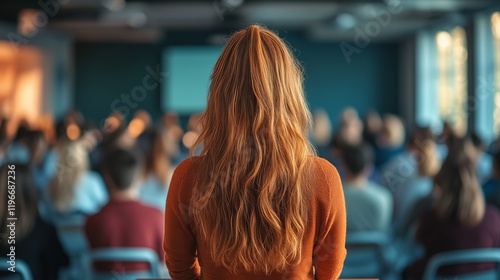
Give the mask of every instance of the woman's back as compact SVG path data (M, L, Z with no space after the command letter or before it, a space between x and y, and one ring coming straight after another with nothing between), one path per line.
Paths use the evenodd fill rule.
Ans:
M197 205L190 205L191 198L196 178L201 168L209 168L200 165L200 157L194 157L184 161L179 165L174 173L167 202L165 222L165 243L166 261L172 279L196 279L200 277L207 280L214 279L286 279L327 279L337 279L340 274L345 256L346 217L343 193L341 182L335 167L325 160L320 158L313 158L311 166L311 175L306 183L312 191L309 203L309 213L304 236L302 242L301 260L297 265L288 267L284 272L274 272L269 275L261 273L248 272L241 268L235 274L223 266L216 263L211 256L209 240L203 239L195 230L194 222L189 215L189 211L196 210ZM212 225L218 221L215 216L208 224Z

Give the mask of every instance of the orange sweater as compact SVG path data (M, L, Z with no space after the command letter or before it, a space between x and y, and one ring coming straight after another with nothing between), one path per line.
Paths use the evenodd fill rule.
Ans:
M236 279L285 280L317 279L322 280L338 279L341 272L346 253L345 245L346 231L346 217L344 197L340 178L335 167L325 160L320 158L314 158L314 174L310 183L313 191L310 209L310 220L307 224L307 228L303 241L303 247L300 264L289 267L286 273L276 273L265 275L244 271L240 271L235 275L222 266L215 263L210 254L207 242L197 237L196 233L191 229L188 213L192 191L199 166L195 157L184 161L176 168L171 182L166 204L165 217L165 234L164 241L165 261L173 280L184 280L193 279L216 280Z

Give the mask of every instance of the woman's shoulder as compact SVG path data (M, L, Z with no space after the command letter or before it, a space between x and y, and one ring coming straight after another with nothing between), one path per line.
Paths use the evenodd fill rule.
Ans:
M312 159L311 169L310 172L315 175L316 178L322 180L328 180L326 181L332 180L340 182L340 177L337 169L332 163L325 159L315 156Z
M184 174L190 172L192 172L199 166L201 157L199 156L193 156L187 158L183 160L176 166L174 172L174 176L177 172L177 174L181 173Z
M309 178L311 187L316 196L324 199L334 197L340 197L340 193L343 196L343 193L341 179L336 167L331 163L325 159L318 157L313 157L311 163L309 172L311 176Z

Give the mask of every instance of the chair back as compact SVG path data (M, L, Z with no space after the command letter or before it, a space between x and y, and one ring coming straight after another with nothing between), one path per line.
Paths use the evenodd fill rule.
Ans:
M156 253L156 252L148 248L104 248L100 249L95 249L90 251L89 258L91 269L93 272L93 280L115 279L126 280L124 279L150 278L160 277L160 262ZM107 261L136 262L147 262L149 266L149 271L139 272L98 272L93 270L93 263L98 262L107 262Z
M347 254L341 276L343 278L368 278L381 277L385 276L388 271L388 263L386 254L384 252L389 244L389 237L387 233L383 232L353 232L347 234L346 242Z
M0 276L1 279L16 279L29 280L33 280L33 279L30 268L29 267L25 262L19 259L15 259L15 274L14 272L12 276L5 276L7 277ZM9 263L10 259L2 257L1 259L0 257L0 271L5 271L11 273L13 273L7 269L11 267Z
M460 250L441 253L434 256L430 259L424 273L424 279L427 280L442 279L437 274L439 268L446 265L456 265L470 263L495 263L497 266L495 270L486 271L453 276L453 279L468 280L495 279L500 279L500 249L487 248L489 249L476 249Z
M84 227L85 215L74 214L72 215L62 215L57 219L55 223L60 241L65 251L70 256L70 266L62 272L64 279L72 280L76 280L84 278L87 279L89 278L87 266L85 261L88 253L88 244L84 232Z

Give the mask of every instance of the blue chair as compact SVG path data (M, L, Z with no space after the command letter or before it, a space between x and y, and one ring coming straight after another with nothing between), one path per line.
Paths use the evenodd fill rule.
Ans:
M346 258L341 276L343 278L374 278L378 277L384 279L390 278L392 272L389 268L389 255L387 252L390 247L390 239L388 234L384 232L348 232L346 240L347 255Z
M447 265L452 265L470 263L496 263L497 265L495 270L484 271L453 276L452 277L453 279L462 280L495 280L500 279L500 249L471 249L467 250L463 250L453 251L437 254L430 259L425 270L424 275L424 280L450 279L450 276L446 277L437 275L437 272L440 267Z
M32 276L31 271L28 265L23 261L19 259L15 259L15 269L16 273L15 274L14 272L12 276L0 276L0 279L5 280L16 279L29 280L33 280ZM7 258L0 258L0 271L7 271L11 273L8 269L10 266L8 262L11 261Z
M153 250L146 248L106 248L102 249L97 249L90 251L89 259L92 272L93 280L134 280L138 278L156 278L160 277L160 262L157 255ZM105 262L108 261L137 262L145 262L149 264L149 271L139 272L98 272L93 269L93 263L98 262Z
M56 226L59 238L65 251L69 256L71 261L69 268L62 270L63 279L72 280L78 280L84 277L85 279L89 278L88 271L85 261L86 256L88 253L88 245L83 229L85 216L77 215L69 215L65 216L61 216L61 219L56 220Z

